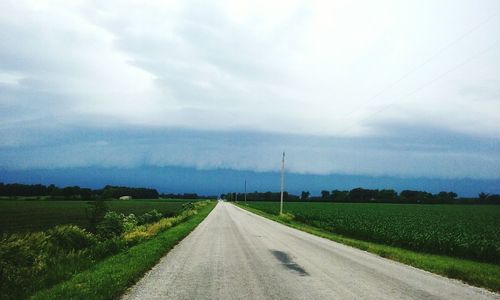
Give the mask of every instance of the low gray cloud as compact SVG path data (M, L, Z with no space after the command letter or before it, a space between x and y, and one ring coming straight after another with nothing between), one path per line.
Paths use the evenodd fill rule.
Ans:
M136 168L143 166L169 166L192 167L204 170L215 169L228 169L265 172L279 170L281 151L287 150L287 171L303 174L349 174L382 176L387 175L409 177L471 178L494 179L500 177L499 142L464 136L458 136L445 132L428 132L424 134L419 130L413 133L411 127L386 137L370 138L340 138L269 134L245 132L221 133L185 130L151 130L128 128L120 130L94 130L73 128L54 137L51 132L37 131L40 144L0 148L1 159L0 166L9 169L44 169L86 167L90 166Z

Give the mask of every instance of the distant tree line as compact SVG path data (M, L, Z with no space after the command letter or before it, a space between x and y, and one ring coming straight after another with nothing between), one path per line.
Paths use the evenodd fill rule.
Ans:
M207 196L199 195L195 193L189 193L177 194L169 193L167 194L160 194L161 199L162 198L171 199L215 199L218 197L216 196Z
M146 188L134 188L118 186L112 186L108 185L100 190L96 190L98 196L99 195L105 199L114 198L118 198L122 196L130 196L136 199L159 199L159 194L156 189Z
M456 193L443 191L436 194L432 194L424 191L404 190L399 193L391 189L372 189L356 188L349 191L334 190L332 191L325 190L321 191L320 196L311 196L309 191L302 191L300 196L294 195L284 192L284 201L292 202L297 201L322 202L337 202L360 203L392 203L427 204L500 204L500 195L480 193L477 198L459 198ZM246 194L246 201L280 201L280 193L268 192L255 192ZM227 193L220 196L229 201L244 201L245 197L245 193Z
M96 193L92 189L86 188L81 188L77 186L72 186L61 188L56 186L52 184L47 186L39 184L31 185L13 183L15 184L8 184L0 183L0 196L14 197L15 196L34 197L38 197L45 196L57 198L78 199L91 199Z
M82 188L78 186L72 186L60 188L52 184L47 186L40 184L29 185L25 184L8 184L0 183L0 197L39 197L59 199L78 200L107 199L116 199L122 196L130 196L135 199L156 199L160 198L183 199L216 199L218 196L205 196L194 193L172 194L174 193L163 194L159 194L156 189L148 188L134 188L128 187L107 185L101 189Z
M247 193L246 196L247 201L280 201L281 196L280 192L254 192L252 193ZM245 193L229 193L223 194L220 197L229 201L244 201L245 197ZM285 201L301 201L300 197L293 195L289 194L288 192L284 192L283 197Z
M160 196L156 189L146 188L136 188L112 186L108 185L101 189L96 189L82 188L78 186L72 186L60 188L52 184L47 186L39 184L32 185L20 184L8 184L0 183L0 196L7 197L14 197L18 196L27 197L44 197L60 199L87 200L98 198L106 199L117 198L124 196L130 196L137 199L156 199Z

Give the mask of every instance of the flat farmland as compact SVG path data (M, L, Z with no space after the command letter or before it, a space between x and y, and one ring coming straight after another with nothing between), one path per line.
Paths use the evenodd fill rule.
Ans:
M49 200L43 201L3 200L0 203L0 233L15 233L45 230L54 226L64 224L74 224L86 228L88 225L88 211L90 207L87 201L53 201ZM173 215L179 212L187 201L183 200L179 201L169 200L116 200L105 202L110 210L122 213L140 215L155 209L167 216Z
M500 260L500 206L444 205L378 204L355 203L305 203L285 203L284 211L295 215L295 220L306 224L349 237L405 248L418 251L479 260L498 264ZM279 214L279 202L248 202L248 206L273 214Z

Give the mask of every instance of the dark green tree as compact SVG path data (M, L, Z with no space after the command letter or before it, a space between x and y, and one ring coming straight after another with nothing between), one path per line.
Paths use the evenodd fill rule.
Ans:
M101 197L87 203L91 206L90 207L86 209L86 213L89 223L89 231L93 232L94 234L97 230L97 226L103 219L105 215L108 210L108 207L104 200L105 199Z
M333 201L338 202L343 202L347 201L349 193L348 191L333 190L331 194L332 196Z

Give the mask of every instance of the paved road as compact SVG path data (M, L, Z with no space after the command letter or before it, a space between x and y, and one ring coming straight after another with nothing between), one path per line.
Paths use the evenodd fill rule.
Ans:
M187 237L125 295L123 299L355 299L500 299L500 295L476 288L398 263L287 227L243 210L227 203L219 203L209 216Z

